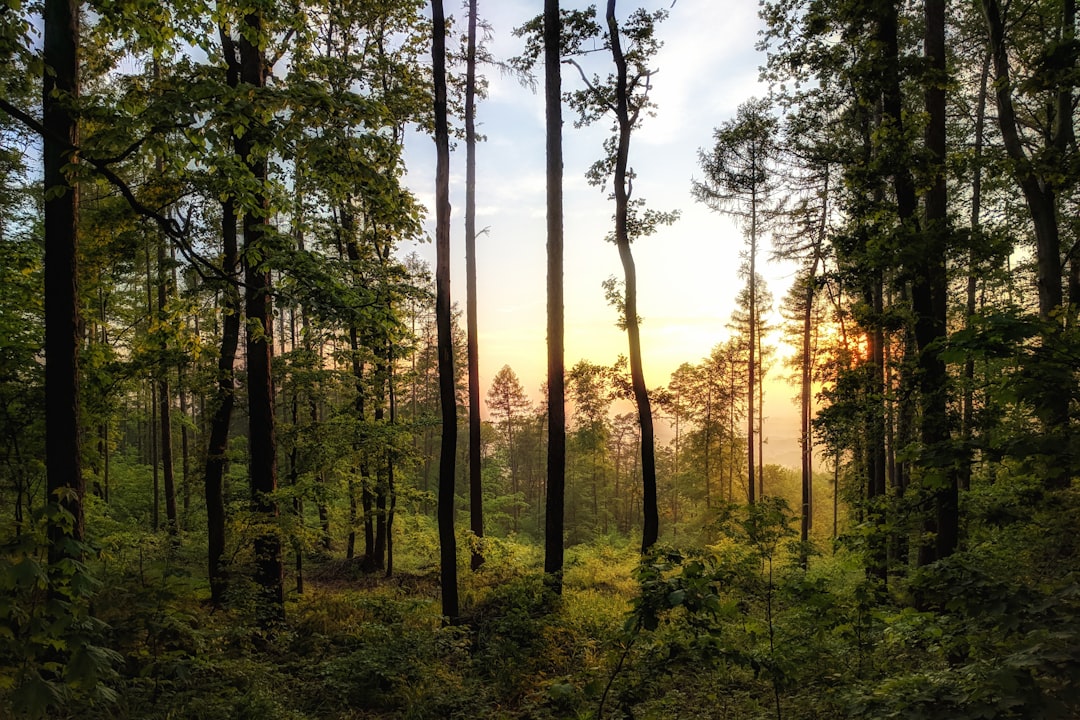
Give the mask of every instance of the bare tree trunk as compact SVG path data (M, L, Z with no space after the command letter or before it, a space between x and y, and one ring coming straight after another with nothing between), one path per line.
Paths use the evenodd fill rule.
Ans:
M166 511L166 524L168 533L175 537L179 535L179 521L177 511L173 457L171 410L171 399L166 359L167 347L166 333L160 329L161 336L157 366L158 380L157 392L158 396L161 443L160 448L161 453L163 486ZM167 274L165 270L166 254L166 240L160 233L156 241L157 278L157 322L162 325L167 321L166 310L168 294ZM155 162L158 174L164 174L164 165L160 155ZM159 77L159 66L155 60L154 65L154 75Z
M276 524L279 512L277 503L273 496L277 488L277 445L274 408L274 388L271 368L273 321L270 299L270 272L264 266L266 223L268 203L264 188L267 180L267 161L257 150L250 129L237 139L238 156L245 162L257 188L252 204L258 210L247 210L243 216L244 250L245 305L248 328L246 340L249 414L249 473L252 507L262 523ZM255 537L255 581L260 589L259 621L266 624L284 620L283 568L280 538L274 529L268 528ZM240 82L254 89L264 87L267 67L259 39L263 37L262 15L256 10L243 18L244 31L239 34Z
M480 398L477 333L476 220L475 216L476 188L476 148L475 113L477 0L468 0L468 29L465 101L466 165L465 230L467 298L467 337L469 400L469 474L471 530L478 539L484 536L480 441ZM484 558L476 545L471 558L471 567L474 571L482 565Z
M627 173L630 138L634 123L629 111L627 62L622 50L618 26L615 14L615 0L607 0L606 21L613 60L616 66L616 110L618 133L613 185L616 203L615 224L615 239L624 273L625 289L624 311L629 345L629 357L632 387L637 407L641 436L642 479L643 487L642 503L644 518L641 550L644 554L657 542L659 532L654 433L651 404L643 373L637 305L636 269L631 249L628 227L629 193Z
M438 510L441 567L440 571L443 615L453 622L457 620L459 613L457 578L456 538L454 528L454 509L457 420L453 363L450 272L449 130L447 121L446 54L446 26L442 0L432 0L435 138L437 153L436 182L436 312L440 398L442 424L440 452Z
M749 304L747 400L748 405L747 416L747 495L748 503L753 505L756 499L755 494L755 405L757 361L756 357L757 343L756 335L757 331L756 253L757 247L757 206L756 189L752 192L749 264Z
M218 361L216 395L209 429L204 474L204 489L207 512L209 577L212 603L217 606L223 605L226 587L225 560L225 532L224 473L227 460L228 437L235 400L234 362L239 341L240 325L240 300L238 287L230 281L225 287L222 300L222 325L221 348ZM223 272L230 278L236 277L239 260L237 237L237 219L234 199L228 196L222 203ZM226 53L232 52L231 40L226 46ZM229 77L233 78L234 70L229 69Z
M566 451L563 267L563 179L560 46L561 20L558 0L544 0L544 48L545 70L547 250L547 411L548 439L544 569L549 586L557 593L561 593L564 561L564 519Z
M75 0L45 0L43 13L44 34L43 121L44 238L45 252L44 274L45 354L45 387L46 503L56 502L74 518L70 526L64 522L50 522L48 527L49 561L52 565L73 554L66 540L82 541L84 528L83 503L85 484L81 467L80 444L79 352L80 326L78 287L78 189L63 171L66 165L79 162L73 150L79 143L79 122L72 110L72 102L79 96L79 2Z
M983 61L976 109L973 154L972 204L970 225L972 234L977 240L981 233L982 173L981 166L985 139L984 135L989 73L991 55L987 53ZM961 490L969 490L972 476L974 427L974 381L975 357L970 352L965 360L961 424L966 458L961 465L959 483ZM969 253L966 289L966 312L965 327L969 328L976 312L977 276L977 258L974 245Z
M158 431L158 385L151 376L150 381L150 395L149 412L150 416L149 431L149 453L152 470L152 502L151 517L152 529L156 532L160 527L160 481ZM152 290L152 271L150 250L148 243L145 247L146 283L146 296L147 332L150 333L155 315Z
M989 44L993 59L998 122L1003 144L1012 164L1014 176L1022 191L1031 216L1036 245L1037 284L1040 316L1045 322L1042 343L1044 348L1037 358L1041 372L1045 373L1044 391L1036 403L1036 413L1061 455L1044 467L1044 483L1049 490L1067 487L1071 480L1069 392L1062 392L1057 380L1068 377L1067 382L1075 382L1071 369L1052 357L1048 349L1057 344L1060 325L1053 318L1053 313L1063 305L1061 246L1057 214L1057 193L1054 183L1047 180L1024 148L1012 95L1012 83L1006 39L1006 23L999 0L982 0L982 7L987 26ZM1049 148L1061 153L1073 144L1071 93L1066 86L1058 95L1056 113L1058 124L1053 130ZM1075 0L1064 0L1062 37L1072 38L1075 34ZM1039 166L1044 166L1049 159L1044 155L1039 155Z

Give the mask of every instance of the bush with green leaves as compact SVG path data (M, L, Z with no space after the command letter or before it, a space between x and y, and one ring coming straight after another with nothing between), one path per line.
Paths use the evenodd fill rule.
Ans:
M0 549L0 705L9 705L15 717L33 718L62 716L87 706L108 706L116 700L117 694L112 686L117 678L115 667L123 658L107 647L108 627L91 613L91 604L99 584L82 558L92 556L94 548L70 538L74 518L63 506L54 502L35 512L30 531L14 537ZM51 524L66 532L63 540L65 557L51 564L48 560L47 527Z

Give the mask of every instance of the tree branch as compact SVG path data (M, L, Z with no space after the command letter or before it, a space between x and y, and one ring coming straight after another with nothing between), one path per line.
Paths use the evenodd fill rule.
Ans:
M147 206L138 200L128 184L115 173L108 165L115 159L98 159L81 154L81 149L64 138L55 137L48 132L41 122L26 112L0 97L0 109L26 126L40 136L59 144L74 155L83 159L92 166L96 172L117 189L133 211L156 224L165 235L173 240L183 256L189 261L202 279L206 280L210 277L199 270L199 265L210 270L211 275L229 282L242 284L239 279L227 273L194 251L187 239L190 223L190 214L184 225ZM146 140L144 137L130 151ZM120 157L124 157L129 153L125 151Z
M602 95L597 87L591 82L578 62L572 58L564 59L563 63L572 65L577 69L582 80L585 84L588 90L592 92L602 106L614 113L618 113L616 107Z

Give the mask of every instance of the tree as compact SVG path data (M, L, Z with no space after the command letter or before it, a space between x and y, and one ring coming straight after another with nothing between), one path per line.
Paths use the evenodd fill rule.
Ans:
M736 118L717 128L714 134L715 145L709 152L701 151L699 157L706 179L693 182L692 191L695 198L717 211L730 213L745 224L747 241L748 381L747 387L748 407L747 451L749 502L755 503L755 450L754 446L755 396L757 392L757 363L759 308L756 265L761 231L767 226L771 210L769 203L775 188L773 175L776 161L778 122L770 114L768 100L751 100L739 106Z
M935 556L940 559L952 554L957 547L959 535L958 473L955 462L949 457L952 425L948 408L949 386L946 364L941 356L940 344L947 337L948 283L946 266L950 235L946 173L947 149L946 122L946 90L949 79L946 54L946 0L925 0L924 56L928 66L924 98L928 120L925 131L925 141L928 158L929 189L924 196L925 231L917 253L910 263L912 278L912 306L915 316L914 334L919 350L919 373L922 408L921 439L925 456L924 464L930 471L924 481L934 498L935 512Z
M1059 171L1074 161L1076 152L1072 88L1076 63L1075 0L1063 0L1054 28L1043 41L1041 67L1034 68L1029 81L1019 85L1011 65L1009 2L1003 6L998 0L982 0L981 4L995 77L993 85L1002 142L1010 161L1010 170L1024 197L1034 233L1036 250L1038 311L1043 324L1042 343L1033 370L1043 375L1039 384L1044 391L1032 398L1055 458L1043 470L1047 488L1065 488L1071 481L1069 397L1076 391L1070 363L1055 355L1053 347L1061 342L1060 324L1054 316L1063 309L1061 240L1059 224L1060 194L1075 182L1074 174ZM1080 251L1074 247L1066 257L1071 267L1070 299L1073 315L1080 304ZM1024 2L1014 9L1018 17L1030 16L1034 26L1040 25L1040 10ZM1017 103L1038 105L1046 109L1027 119L1023 108L1018 112ZM1015 99L1018 86L1032 89L1035 97ZM1013 33L1019 34L1024 27L1022 20L1012 24ZM1025 124L1035 125L1035 133L1023 133Z
M262 139L254 137L258 124L253 121L248 129L237 138L236 151L252 178L254 191L247 201L241 223L244 239L242 258L245 285L244 305L247 322L246 343L249 431L249 477L252 507L261 521L270 525L276 523L279 512L275 494L277 487L277 442L272 369L272 345L273 316L271 306L271 278L267 260L272 246L268 222L269 206L266 150L259 145ZM260 589L260 621L270 623L284 619L283 568L280 539L275 527L267 527L254 539L255 581ZM242 17L238 43L240 86L256 96L265 85L268 67L264 52L265 36L262 12L255 10Z
M787 119L785 129L785 156L789 159L788 184L795 202L782 213L782 225L773 238L776 257L796 260L802 263L786 299L791 342L798 350L793 360L799 372L801 499L800 541L806 549L813 520L813 386L817 352L816 329L820 325L819 298L825 280L821 277L832 227L834 185L832 180L835 151L831 148L828 128L821 127L815 122L817 106L812 105L803 112L792 112ZM805 567L806 552L800 557Z
M466 175L465 224L467 301L467 337L469 401L469 473L471 530L478 539L484 536L480 441L480 398L477 337L476 258L476 147L475 114L477 44L477 0L468 0L468 22L465 103ZM474 571L483 563L483 557L478 544L472 553L471 566Z
M440 547L442 603L443 615L455 622L458 616L457 563L456 541L454 529L454 488L457 436L457 417L451 324L449 243L450 237L449 169L449 135L447 119L446 58L446 25L442 0L432 0L432 11L435 142L437 151L436 184L436 244L437 256L436 279L436 318L438 334L438 364L442 426L441 435L438 496L438 518Z
M547 255L547 406L548 441L544 571L549 585L557 595L562 591L566 446L564 355L563 260L562 153L561 80L561 18L558 0L544 0L543 39L545 75Z
M667 16L666 11L647 12L642 9L636 10L621 27L616 16L616 0L607 0L603 28L595 22L595 7L573 16L571 37L563 39L564 53L578 70L584 87L569 94L569 103L579 114L581 124L588 124L610 114L614 119L614 134L604 142L605 157L594 163L587 174L590 183L605 188L610 180L615 203L614 232L609 237L617 247L624 274L620 324L627 331L631 380L641 431L641 448L644 514L642 552L646 552L656 542L659 532L654 431L651 405L642 367L639 319L637 308L637 272L631 248L633 240L653 234L658 226L674 222L678 214L644 210L642 198L632 198L633 173L629 168L630 143L634 128L638 126L643 112L652 107L649 97L653 72L648 63L662 45L655 35L655 26ZM602 83L598 78L590 79L574 56L584 53L583 42L597 36L610 53L615 70Z
M532 411L532 404L528 399L514 371L507 364L496 375L487 396L488 412L500 422L505 438L511 478L511 492L516 498L513 513L513 531L518 532L519 508L516 497L520 493L518 465L518 454L514 439L514 430Z
M47 501L70 514L66 519L53 513L49 526L49 561L52 566L73 555L73 549L67 540L81 541L84 533L83 500L85 489L80 452L79 351L81 336L78 284L78 187L72 176L78 162L79 124L75 108L79 93L79 72L80 4L75 0L46 0L44 7L43 127L45 283L45 452L48 459L46 481Z

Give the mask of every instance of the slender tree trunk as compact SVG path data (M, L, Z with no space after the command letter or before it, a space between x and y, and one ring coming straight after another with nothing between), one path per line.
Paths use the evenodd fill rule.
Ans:
M921 431L923 448L938 457L947 450L951 432L948 410L948 378L944 361L940 357L938 345L946 335L948 284L946 270L946 254L949 236L945 171L946 153L946 86L948 79L945 50L945 0L925 0L926 29L924 54L928 62L930 76L925 93L925 103L929 120L926 129L926 146L931 156L932 184L925 196L925 251L921 253L915 269L912 293L916 338L919 348L920 387L923 406ZM936 558L944 558L957 548L959 532L958 477L953 463L925 462L938 466L927 476L935 476L931 490L935 498Z
M985 120L991 55L987 53L984 58L980 77L979 92L976 109L973 154L972 202L970 226L972 235L976 242L981 238L982 168ZM974 429L974 397L975 357L970 352L965 360L961 426L965 452L965 458L961 465L959 483L961 490L969 490L972 476ZM978 269L976 252L974 247L969 251L966 290L966 312L965 327L970 328L976 312L977 278Z
M469 474L471 530L478 539L484 536L480 441L480 398L477 333L476 222L475 214L476 192L476 148L475 113L477 0L468 0L468 29L465 101L466 165L465 227L467 299L467 337L469 400ZM483 556L476 544L471 559L471 569L476 570L483 562Z
M209 577L212 603L217 606L223 605L226 586L225 563L225 529L224 474L227 461L228 436L235 402L234 362L239 341L240 325L240 300L238 287L231 282L226 285L222 299L222 323L221 348L218 362L215 404L209 428L204 475L204 489L207 512ZM236 276L239 262L237 235L237 219L234 199L228 196L222 203L223 272L231 278ZM231 44L225 48L231 52ZM230 78L234 71L229 70Z
M386 518L386 577L391 577L393 573L394 552L393 522L395 517L396 503L395 470L395 453L392 448L387 450L387 492L389 500L389 506ZM394 364L392 360L389 365L388 391L389 407L389 421L392 432L396 422L396 399L394 369ZM387 353L388 357L392 355L388 342Z
M757 389L758 397L757 410L758 414L757 431L757 457L758 469L759 497L764 499L765 495L763 450L764 440L764 384L765 368L763 360L761 329L759 328L757 335L757 358L759 371L757 378ZM755 311L756 317L761 315Z
M300 538L303 530L303 520L304 512L302 495L295 490L299 484L299 468L300 464L298 442L294 439L289 454L289 473L290 485L294 488L293 509L294 519L296 526L291 535L291 543L294 554L294 560L296 591L298 595L302 595L304 591L303 562L303 546ZM294 387L290 404L290 417L294 430L294 438L298 436L296 432L299 420L299 400L297 391Z
M179 410L182 421L181 426L181 463L182 511L183 523L185 527L189 521L191 493L190 480L190 447L188 423L189 419L189 408L185 383L185 372L182 365L178 370L177 384L178 388Z
M238 154L246 164L256 186L252 204L256 208L245 211L243 218L244 246L245 307L248 324L246 340L249 416L249 474L252 508L261 522L276 525L279 512L277 503L273 496L277 489L277 444L274 409L274 387L271 368L273 320L270 297L270 274L264 263L267 250L266 230L268 199L264 190L267 180L267 160L257 151L253 127L237 139ZM254 538L255 581L260 589L259 621L266 624L284 620L283 566L280 540L275 528L267 528ZM240 81L256 92L265 86L266 65L260 40L263 36L261 12L254 11L243 18L244 31L239 34Z
M438 516L441 567L440 571L443 615L453 623L459 616L456 545L454 526L455 456L457 441L457 414L453 365L450 283L449 133L447 120L446 55L446 26L442 0L432 0L435 139L437 151L436 184L436 317L438 337L438 358L441 416L442 420L439 475Z
M223 605L226 588L225 559L225 530L224 475L227 459L228 436L235 402L234 363L239 340L241 303L237 285L230 281L223 288L222 299L221 348L218 363L214 409L209 426L204 475L204 489L207 512L208 542L208 567L212 603L216 606ZM228 195L222 202L222 219L223 271L229 279L237 277L239 261L235 199ZM223 27L219 29L226 68L226 79L229 87L234 89L239 85L240 70L235 43Z
M549 586L557 593L562 593L563 561L566 446L563 271L563 180L560 41L561 29L559 0L544 0L544 47L545 69L547 240L547 415L548 435L544 570Z
M81 466L80 445L79 351L80 329L78 282L78 189L65 172L65 166L79 161L73 150L79 143L79 126L72 104L79 97L79 2L75 0L45 0L43 14L43 121L44 239L45 387L46 503L56 502L74 518L70 526L64 522L49 522L48 531L50 566L74 554L66 540L82 541L84 528L83 507L85 484Z
M637 305L636 269L631 249L628 226L629 210L629 191L627 174L630 139L634 124L629 111L627 62L622 50L615 10L616 0L607 0L606 21L613 60L617 68L616 91L616 110L618 133L613 183L616 204L615 223L615 239L624 273L625 289L624 311L628 338L632 388L637 406L639 425L641 429L643 533L641 549L645 553L656 543L659 531L654 433L651 404L643 373Z
M757 361L756 357L757 341L756 337L757 329L756 257L757 243L757 207L756 188L752 191L751 204L751 218L748 286L749 290L749 303L747 401L748 405L747 418L747 461L748 475L747 479L748 503L752 505L756 502L755 471L755 405Z
M1061 392L1060 380L1073 384L1072 369L1053 357L1051 349L1059 343L1060 324L1052 317L1063 301L1062 286L1061 242L1057 214L1057 194L1055 184L1040 174L1040 170L1028 155L1018 130L1019 124L1013 102L1009 54L1006 44L1006 23L999 0L982 0L982 7L987 26L989 44L993 59L998 122L1003 144L1012 163L1013 173L1022 191L1031 217L1035 238L1039 312L1045 326L1042 337L1042 348L1035 354L1039 372L1045 374L1043 385L1045 389L1036 402L1036 412L1050 441L1061 455L1044 467L1044 483L1049 490L1067 487L1071 480L1069 392ZM1071 145L1073 138L1071 92L1065 87L1059 94L1056 116L1060 124L1054 129L1051 145L1059 153ZM1075 4L1073 0L1065 0L1063 7L1063 37L1072 38L1075 33ZM1041 156L1039 166L1046 165L1047 158Z
M152 528L156 533L160 528L160 479L158 433L158 385L151 376L150 383L150 396L149 409L150 421L148 429L149 440L148 444L150 461L152 469L152 501L151 518ZM153 319L155 315L152 290L152 270L150 250L148 243L145 247L146 281L146 304L147 330L148 334L152 331Z
M387 491L386 468L383 463L384 458L380 459L376 469L375 516L375 540L373 554L370 559L371 570L385 569L385 560L387 544L387 525L386 521L387 501ZM384 394L387 370L385 362L379 360L376 365L374 374L377 395L374 413L374 420L377 427L385 423Z
M815 247L814 255L806 279L803 314L800 402L801 505L800 541L803 545L800 561L803 567L807 566L808 561L806 549L812 524L812 460L813 448L812 425L812 374L813 360L811 356L811 346L813 310L815 299L815 286L819 255Z
M179 521L177 509L173 456L171 410L171 398L166 359L167 343L165 330L159 328L161 337L157 370L158 374L158 395L161 444L162 477L166 512L166 524L168 533L174 537L179 535ZM165 238L159 234L157 241L157 322L163 326L167 321L166 310L168 294L167 275L165 271L166 253ZM158 173L164 173L163 164L159 157L157 161ZM155 62L155 74L158 66Z

